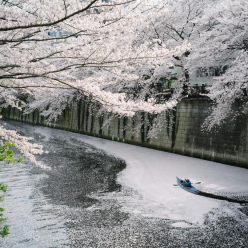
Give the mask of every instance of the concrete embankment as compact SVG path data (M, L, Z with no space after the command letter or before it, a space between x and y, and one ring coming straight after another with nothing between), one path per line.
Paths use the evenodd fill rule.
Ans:
M184 100L173 110L165 117L165 124L160 127L156 138L148 138L148 134L150 127L154 120L154 116L146 113L139 113L133 118L121 117L123 118L114 117L109 114L99 116L96 112L92 110L91 105L88 101L82 101L68 106L59 117L56 123L50 124L46 123L44 117L40 115L38 111L25 115L17 109L10 107L3 109L3 117L14 120L21 121L37 125L43 125L51 127L85 134L113 140L147 147L175 153L214 161L248 168L248 151L247 146L248 142L247 123L247 114L240 115L231 121L235 115L235 110L239 109L241 103L236 102L233 111L230 115L230 119L217 130L210 132L206 132L202 131L202 125L206 117L209 115L211 103L208 99L202 98L190 98ZM109 120L109 124L101 128L103 123Z

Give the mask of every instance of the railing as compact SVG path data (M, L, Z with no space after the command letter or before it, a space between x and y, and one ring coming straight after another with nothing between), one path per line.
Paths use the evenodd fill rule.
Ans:
M200 85L196 84L192 86L187 86L189 85L184 84L182 88L183 88L182 96L195 97L207 97L203 94L207 94L208 92L205 84ZM172 95L173 94L175 90L174 88L169 88L171 89L166 89L161 92L157 93L156 96L164 96L168 97Z
M184 85L183 86L183 93L181 94L186 95L188 95L190 97L207 97L203 95L208 93L208 92L206 88L206 85L204 84L200 85L196 84L192 86Z
M183 91L182 94L183 96L187 96L190 98L199 97L204 98L208 98L207 94L210 92L207 89L207 85L205 84L197 85L199 84L191 85L184 84L182 87ZM155 97L159 99L162 98L168 98L174 93L175 89L176 88L159 89L157 89L155 88L157 92L155 96ZM126 93L133 94L137 94L140 92L141 88L137 88L135 89L129 89L129 91L124 92ZM244 88L242 89L243 93L243 95L246 99L248 96L248 89Z

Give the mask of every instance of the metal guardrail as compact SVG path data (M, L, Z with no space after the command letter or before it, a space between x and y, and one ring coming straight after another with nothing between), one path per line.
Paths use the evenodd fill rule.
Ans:
M200 97L198 96L204 97L204 94L207 94L208 92L205 84L199 85L198 84L191 86L189 86L185 84L183 86L183 90L182 95L192 97ZM155 95L157 96L170 96L174 93L175 89L173 88L169 88L171 89L166 89L159 93Z
M207 89L207 85L205 84L197 85L199 84L191 85L184 84L182 87L183 89L182 95L194 98L195 97L208 97L205 95L209 93L209 91ZM155 88L157 92L155 95L155 96L159 98L163 97L167 98L171 96L174 93L175 89L176 88L169 88L161 90ZM141 89L142 88L138 88L134 90L128 89L130 90L125 92L125 93L130 94L138 94ZM241 90L243 91L243 95L244 97L248 97L248 89L244 88Z
M207 86L204 84L200 85L196 84L192 86L184 85L183 86L183 93L181 94L186 95L188 95L190 97L199 97L201 95L207 94L208 92L206 88Z

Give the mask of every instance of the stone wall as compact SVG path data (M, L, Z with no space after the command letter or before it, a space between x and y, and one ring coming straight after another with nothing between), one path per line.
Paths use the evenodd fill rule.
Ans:
M36 111L28 115L24 115L17 109L9 107L3 110L3 117L11 119L30 123L38 125L44 125L56 128L114 140L176 153L185 155L244 167L248 167L248 156L247 143L248 139L247 118L246 114L239 116L232 121L233 113L227 123L213 132L209 133L202 131L201 127L204 120L209 114L211 104L209 100L204 98L189 98L182 101L175 109L170 111L166 118L169 125L163 125L160 130L156 138L148 138L147 135L149 128L148 124L153 122L154 116L144 113L139 113L132 119L126 117L120 118L114 117L109 114L98 116L91 108L89 102L85 101L70 105L63 112L56 123L52 124L47 124L44 118ZM110 124L102 128L102 124L108 119ZM234 110L240 108L240 103L238 102L234 105Z

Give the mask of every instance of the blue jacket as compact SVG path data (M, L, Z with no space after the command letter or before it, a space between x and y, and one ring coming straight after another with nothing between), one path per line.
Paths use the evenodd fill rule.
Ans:
M185 182L185 186L188 187L192 186L191 185L191 182Z

